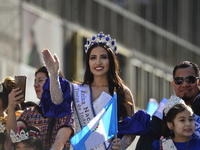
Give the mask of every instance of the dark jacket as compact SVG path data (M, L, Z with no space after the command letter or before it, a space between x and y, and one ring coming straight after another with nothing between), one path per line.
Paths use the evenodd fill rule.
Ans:
M148 133L141 135L137 143L136 148L135 150L152 150L152 144L155 140L159 140L162 135L162 120L155 116L153 116L151 122L151 126L148 132ZM195 99L191 106L193 110L196 115L200 116L200 93Z

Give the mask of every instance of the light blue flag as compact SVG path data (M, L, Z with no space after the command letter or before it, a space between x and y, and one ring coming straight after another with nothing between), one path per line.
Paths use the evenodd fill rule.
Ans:
M155 111L158 107L158 101L157 103L156 99L152 98L150 98L147 106L147 110L146 111L152 116Z
M91 149L96 146L103 143L104 142L116 135L118 131L117 111L117 98L116 94L115 94L106 106L88 123L85 127L72 137L70 141L74 149L75 150L87 150Z

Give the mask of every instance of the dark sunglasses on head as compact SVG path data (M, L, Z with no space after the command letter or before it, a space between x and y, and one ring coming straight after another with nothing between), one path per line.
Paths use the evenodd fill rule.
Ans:
M188 84L194 84L195 83L198 78L199 80L199 77L191 76L187 76L185 77L176 77L175 76L174 81L176 85L180 85L184 82L184 78L185 80Z

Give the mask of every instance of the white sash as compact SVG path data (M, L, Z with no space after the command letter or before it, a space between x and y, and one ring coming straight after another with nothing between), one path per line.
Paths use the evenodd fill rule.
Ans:
M95 113L93 108L91 96L91 91L90 86L85 84L83 85L81 85L73 84L74 104L74 105L78 118L81 128L82 128L87 125L90 121L91 119L95 117Z
M90 120L96 116L93 106L92 100L92 96L90 86L86 84L82 85L73 84L73 89L74 105L75 109L79 122L81 128L82 128L90 122ZM103 143L91 149L92 150L106 150L106 148L109 144L106 142L107 143ZM105 98L106 100L110 100L112 98L111 96L107 94L107 97L104 91L101 96ZM102 101L104 101L103 99Z
M175 146L173 141L171 140L173 139L163 139L162 142L162 146L163 150L177 150Z

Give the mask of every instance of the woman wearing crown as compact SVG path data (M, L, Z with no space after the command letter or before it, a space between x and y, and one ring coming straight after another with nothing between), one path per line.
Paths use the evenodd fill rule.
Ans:
M96 116L106 105L114 95L116 88L117 98L117 115L118 121L122 121L125 117L131 117L134 113L134 100L132 94L130 90L123 82L118 73L119 69L118 62L116 57L117 51L117 47L114 40L108 35L104 35L102 31L99 34L94 36L90 39L88 39L85 45L86 59L86 68L83 82L70 83L70 82L58 76L59 66L59 60L55 54L53 57L48 49L42 50L43 58L47 68L50 73L50 79L46 81L45 85L43 87L43 95L41 100L44 112L47 116L52 117L60 117L70 112L70 103L73 102L76 127L75 125L75 134L79 131L90 122L90 120ZM125 150L132 142L135 136L131 134L126 134L120 139L117 138L112 146L106 142L89 149L98 150L105 150L109 147L113 149L121 149Z

